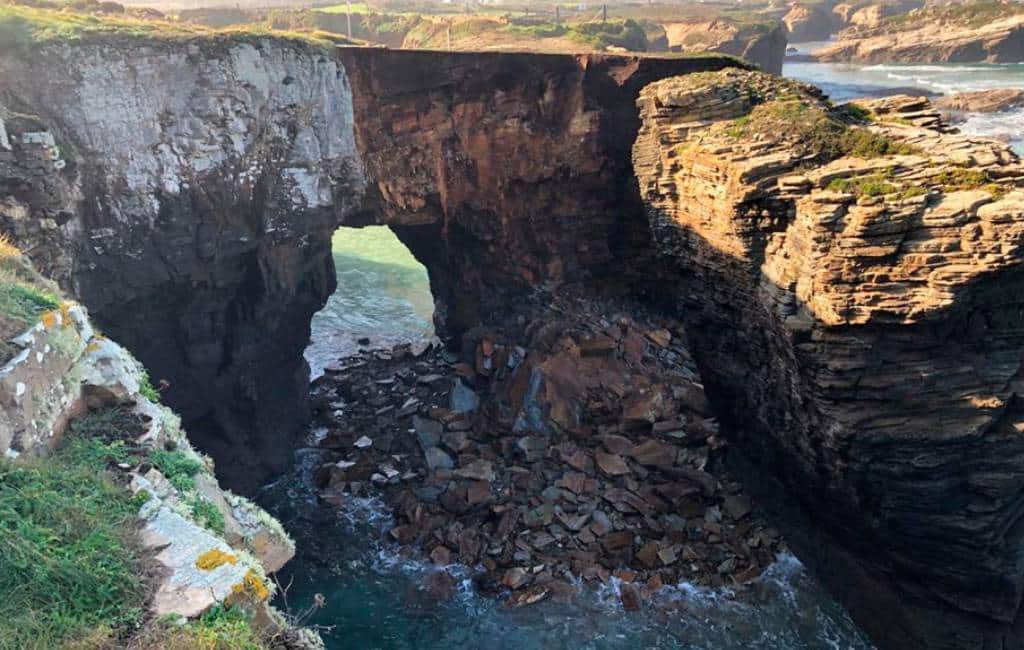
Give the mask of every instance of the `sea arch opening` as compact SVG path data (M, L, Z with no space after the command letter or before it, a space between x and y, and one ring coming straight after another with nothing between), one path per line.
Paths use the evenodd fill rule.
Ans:
M388 349L400 344L422 344L434 338L434 301L427 270L389 226L372 225L359 227L342 226L333 231L331 249L337 285L324 307L312 317L310 342L304 353L314 377L318 377L330 365L363 349Z

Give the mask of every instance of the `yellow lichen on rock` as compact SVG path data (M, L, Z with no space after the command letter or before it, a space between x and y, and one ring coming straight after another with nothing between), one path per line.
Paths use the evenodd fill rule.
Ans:
M234 565L237 564L237 557L232 554L220 550L215 548L204 553L198 557L195 563L197 568L207 571L211 571L223 565L228 564Z
M233 587L234 593L241 596L243 595L255 601L264 601L269 597L270 591L263 579L254 570L250 569L244 577L242 582Z

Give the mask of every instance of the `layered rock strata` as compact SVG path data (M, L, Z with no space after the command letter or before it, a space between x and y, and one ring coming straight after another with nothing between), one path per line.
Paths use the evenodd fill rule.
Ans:
M13 50L0 61L6 83L0 94L5 136L0 146L0 220L38 263L88 304L100 325L140 357L158 380L168 379L167 401L180 411L198 445L217 459L227 484L246 493L289 462L293 438L306 418L308 370L300 352L308 342L310 318L335 288L329 239L337 225L390 224L429 269L441 316L448 316L452 332L475 324L481 301L501 288L611 272L633 244L619 216L643 223L629 173L629 146L639 125L634 100L643 84L669 75L736 65L728 57L661 60L641 57L401 52L358 48L330 51L304 42L237 36L185 41L96 38Z
M680 290L660 293L682 309L706 386L731 438L754 463L748 482L770 479L782 485L817 529L810 539L793 540L868 632L886 647L1015 647L1024 577L1020 568L1024 545L1020 532L1024 444L1018 433L1024 419L1018 396L1024 344L1017 321L1024 214L1024 167L1006 146L949 133L925 99L891 98L862 108L876 121L860 125L805 88L740 72L668 80L647 86L640 99L644 125L634 147L635 166L657 244ZM828 139L838 137L860 155L829 149ZM750 115L781 118L788 127L751 120Z
M439 53L346 48L338 52L351 80L355 115L355 139L369 180L363 207L349 222L388 224L429 271L440 333L453 337L487 319L488 312L537 286L602 277L620 280L623 264L646 244L641 209L630 170L630 147L639 126L634 100L643 86L662 77L734 66L728 58L666 59L636 56Z
M667 23L663 24L670 49L685 52L715 51L739 57L757 65L767 72L781 74L787 43L787 27L782 23L760 23L747 24L720 18L709 21L691 21Z
M958 5L950 5L950 10L934 9L934 14L920 13L901 20L881 20L885 13L880 9L874 14L864 17L860 25L839 33L836 43L814 53L818 60L829 62L896 63L958 63L977 62L1008 63L1020 61L1024 52L1024 15L1014 10L1011 6L978 4L980 15L970 13L970 4L964 11L967 15L962 17L956 14ZM1001 12L987 15L983 12L993 7L1004 8Z

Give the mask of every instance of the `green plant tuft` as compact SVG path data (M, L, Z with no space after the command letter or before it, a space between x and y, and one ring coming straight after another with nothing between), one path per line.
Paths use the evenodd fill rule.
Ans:
M172 485L181 492L188 492L195 489L194 476L202 470L203 466L201 462L192 456L180 451L161 450L155 450L150 453L150 458L156 468L160 470Z
M189 505L194 519L198 523L209 530L219 535L224 533L226 523L223 515L216 505L199 495L194 495L189 501Z

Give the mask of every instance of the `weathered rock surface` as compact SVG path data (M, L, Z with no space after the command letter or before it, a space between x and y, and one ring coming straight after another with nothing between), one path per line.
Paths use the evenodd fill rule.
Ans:
M781 22L773 25L759 23L748 25L724 19L715 19L710 21L694 21L667 23L663 25L670 49L685 52L713 51L737 56L757 65L765 71L780 75L787 45L787 28Z
M854 26L840 33L836 43L814 53L818 60L829 62L850 61L868 63L946 63L985 62L1000 63L1017 62L1024 58L1024 14L1011 10L1012 5L1006 5L1007 11L980 18L969 15L962 19L946 16L940 8L931 10L936 14L926 13L915 14L905 21L888 22L880 20L884 15L880 5L876 12L860 20L860 26ZM960 5L950 5L952 12Z
M812 92L750 73L736 72L662 81L645 88L640 100L645 123L634 149L635 166L655 237L679 291L665 292L691 323L687 331L710 397L731 439L753 459L748 483L770 476L787 489L818 528L818 534L789 540L828 582L868 632L887 647L1015 647L1024 579L1019 567L1024 541L1018 531L1024 490L1024 439L1017 434L1024 421L1018 397L1024 342L1017 322L1024 228L1024 167L1006 146L950 133L924 99L898 97L865 104L878 118L862 128L901 146L899 155L826 156L800 139L801 127L763 129L737 121L772 96L800 97L807 110L832 111Z
M621 278L622 264L646 241L634 231L643 219L630 171L630 147L639 124L634 100L643 86L659 78L735 65L726 57L688 60L593 54L580 56L489 53L431 53L377 49L345 48L338 52L352 84L356 141L369 181L361 214L348 220L388 224L427 268L436 305L435 318L442 333L450 337L480 323L484 313L537 285L598 277Z
M596 55L448 54L352 48L335 53L298 41L237 37L169 43L157 39L93 40L11 50L0 62L5 83L0 92L0 111L7 139L0 151L0 221L52 275L90 307L99 324L141 358L157 380L170 381L164 397L183 417L197 444L216 459L227 485L247 493L289 462L291 443L307 416L308 370L301 353L308 341L310 319L336 287L329 238L339 224L389 223L430 270L435 295L452 331L476 324L481 297L514 286L613 271L633 242L624 233L622 214L640 224L642 216L629 175L629 147L638 126L634 100L643 84L669 75L734 65L729 59L676 60Z
M826 40L838 27L837 15L829 11L823 5L797 5L792 6L782 19L788 31L788 42L795 43Z
M960 93L934 99L933 103L936 107L948 111L989 113L1010 110L1024 105L1024 89L1004 88Z
M130 39L117 44L105 41L53 45L5 54L0 65L5 82L0 103L39 113L32 119L6 120L11 151L0 151L0 164L11 170L0 207L0 217L26 249L90 307L100 325L144 360L155 378L171 381L165 397L184 417L199 444L222 461L227 484L247 491L287 462L292 434L303 421L308 370L301 355L309 334L309 319L334 288L334 275L328 253L330 230L361 194L363 182L353 140L351 100L344 71L324 50L302 43L270 40L177 43Z
M294 544L276 521L256 505L221 489L212 475L209 462L194 452L174 412L142 395L144 370L122 346L96 333L83 306L64 301L13 341L24 349L0 369L0 455L15 460L44 457L60 444L71 422L98 410L118 414L109 431L90 430L93 435L111 435L128 443L141 459L136 463L110 464L110 478L144 499L139 514L139 547L142 553L141 563L153 589L150 599L137 605L156 617L171 615L195 618L218 604L242 603L276 621L266 602L270 595L265 573L279 570L294 554ZM197 486L191 495L168 481L146 456L147 452L172 449L201 468L189 480ZM205 500L219 511L224 530L211 529L197 517L195 504Z

